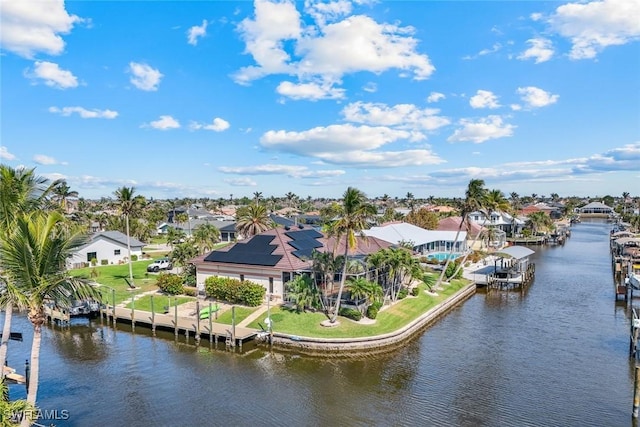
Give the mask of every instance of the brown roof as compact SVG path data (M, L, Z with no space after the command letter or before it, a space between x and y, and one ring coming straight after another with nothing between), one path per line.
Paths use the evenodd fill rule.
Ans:
M349 251L349 255L369 255L383 249L393 246L393 244L371 236L367 237L357 236L357 244L356 248ZM336 244L336 239L332 237L327 237L320 239L324 244L323 251L326 252L333 251ZM341 238L338 243L335 251L336 255L340 255L344 254L345 246L345 239Z
M444 231L458 231L462 218L458 216L452 216L439 220L437 230ZM474 222L470 221L470 236L476 236L483 231L483 227L482 226ZM462 231L467 231L467 226L465 223L462 228Z

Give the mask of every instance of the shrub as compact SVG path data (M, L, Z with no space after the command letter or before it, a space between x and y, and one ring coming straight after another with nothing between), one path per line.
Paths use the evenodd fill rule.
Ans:
M180 276L173 274L161 273L158 277L157 281L157 285L163 292L167 294L174 295L182 294L184 291L182 278Z
M100 262L100 264L104 266L104 265L108 265L108 263L109 263L107 259L102 259Z
M403 287L398 293L398 299L403 299L407 297L408 293L408 289Z
M131 258L132 262L138 261L138 256L136 254L132 254L134 255L131 255Z
M416 286L411 289L411 295L414 296L418 296L420 292L420 291L419 287Z
M246 280L241 282L240 280L231 278L213 276L205 279L205 294L209 297L226 301L232 303L244 304L250 306L257 306L261 304L264 298L266 291L264 287L259 284Z
M341 308L339 311L339 315L353 320L358 321L362 318L362 313L358 310L350 308Z
M96 258L92 258L90 262L91 266L96 266L97 264L97 260Z
M376 305L377 304L371 304L367 309L366 313L366 317L370 319L376 319L377 315L378 315L379 309Z

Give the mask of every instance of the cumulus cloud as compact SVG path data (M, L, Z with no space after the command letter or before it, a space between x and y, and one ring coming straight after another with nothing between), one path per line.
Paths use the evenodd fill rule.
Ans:
M229 122L221 118L214 118L212 123L208 124L204 124L195 122L190 122L190 129L195 130L211 130L217 132L221 132L227 130L230 126Z
M345 174L345 170L311 170L305 166L266 164L263 165L240 167L219 167L218 170L224 173L230 174L247 175L285 175L294 178L319 178L339 176Z
M61 69L58 64L45 61L35 61L33 71L27 70L24 75L34 80L38 79L43 80L45 85L59 89L63 89L74 88L78 86L78 80L70 71Z
M43 165L52 165L59 164L59 162L54 158L53 157L41 154L37 154L33 156L33 161L38 164Z
M555 95L536 87L528 86L530 87L521 87L516 90L516 93L520 95L522 100L528 108L538 108L547 106L555 103L559 100L559 95Z
M580 173L600 172L623 171L640 171L640 141L607 151L603 153L594 155L586 159L584 163L575 167L573 172Z
M431 92L427 98L428 99L426 99L428 103L433 103L437 102L446 98L447 97L443 94L438 92Z
M0 146L0 159L7 160L13 160L17 157L16 156L9 152L6 146Z
M170 115L161 115L159 119L151 122L147 124L144 124L140 127L149 127L160 130L167 130L180 128L180 123Z
M484 142L488 140L511 136L516 126L503 123L502 118L496 115L492 115L474 122L468 119L462 119L459 123L462 127L454 132L447 140L450 142L464 142L468 141L476 144Z
M551 59L554 54L554 50L551 41L547 39L543 38L536 38L527 40L527 43L531 46L520 54L517 58L523 60L533 59L536 64L539 63L545 62Z
M320 84L314 82L304 83L294 83L287 81L282 81L276 89L279 94L295 100L299 100L304 99L314 101L324 99L340 99L344 98L345 89L336 88L331 85L326 83Z
M148 65L143 63L129 62L129 73L132 74L130 81L136 88L146 91L156 91L163 76L159 70L155 69Z
M197 45L198 39L203 37L206 35L206 31L208 24L207 20L203 20L202 25L198 26L193 26L187 31L188 43L192 45Z
M494 109L500 107L497 96L490 91L482 90L478 90L476 94L470 98L469 102L471 107L475 109L485 108Z
M257 186L257 183L253 180L247 177L244 177L240 178L236 178L224 179L223 181L228 184L232 186L248 186L252 187Z
M378 74L391 69L399 69L403 76L411 75L416 81L428 78L435 69L426 55L417 53L418 40L413 37L415 29L394 24L380 24L368 16L356 15L345 17L350 11L351 6L346 0L326 3L307 2L305 11L314 18L315 24L305 24L293 1L275 2L265 0L255 0L254 18L246 18L237 26L245 45L245 53L251 55L256 64L239 69L233 76L236 83L247 84L266 75L283 74L297 77L300 81L278 86L280 94L298 99L337 99L341 92L327 91L341 82L342 75L366 71Z
M346 105L341 113L347 121L379 126L389 126L409 129L419 129L431 131L450 124L450 120L445 117L439 116L440 110L431 108L422 109L412 104L399 104L392 106L380 103L365 103L360 101Z
M58 114L62 116L70 116L74 113L85 119L90 118L96 118L113 119L118 116L118 112L110 110L102 110L96 109L88 110L82 107L77 106L71 107L64 107L60 108L53 106L49 107L48 111L52 113Z
M559 6L547 21L552 30L571 41L572 47L569 55L570 59L588 59L596 57L598 53L610 46L623 45L640 39L640 2L633 0L629 1L611 0L604 0L585 3L570 3Z
M3 1L0 16L0 41L2 48L15 53L25 58L32 59L36 53L44 53L50 55L59 55L64 51L65 43L60 34L69 34L76 23L83 22L78 16L68 14L65 9L64 0L50 0L48 1Z

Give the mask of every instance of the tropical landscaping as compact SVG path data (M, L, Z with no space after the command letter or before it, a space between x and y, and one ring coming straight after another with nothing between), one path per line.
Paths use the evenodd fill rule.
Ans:
M505 195L497 189L487 189L483 180L472 179L461 199L417 198L409 192L404 198L370 197L350 186L339 199L301 199L291 192L280 198L265 198L257 191L253 198L149 201L132 187L122 187L115 190L111 199L87 201L72 191L64 180L51 181L36 174L35 169L0 167L0 304L5 312L0 354L0 366L6 363L13 311L25 312L34 330L30 362L31 369L27 399L21 402L2 401L13 408L33 408L37 401L42 330L46 323L45 306L52 304L66 306L79 299L97 299L108 305L124 304L130 308L161 313L168 307L194 302L197 293L196 273L193 260L219 248L221 232L212 223L196 224L189 214L176 213L179 205L197 204L216 212L235 200L235 229L239 239L249 239L276 227L270 214L279 208L317 214L323 235L335 242L331 250L312 252L309 270L297 272L287 281L282 301L264 310L267 289L263 284L242 280L210 277L202 284L206 299L235 307L235 322L241 322L261 309L263 313L247 325L258 330L269 324L275 332L296 336L331 338L368 337L396 331L458 292L469 282L461 278L464 266L485 256L500 230L490 225L472 236L471 248L478 241L486 241L482 250L470 250L453 260L453 246L443 262L414 254L409 241L355 257L359 245L366 241L363 231L374 225L391 220L403 220L423 228L437 227L440 219L459 214L455 242L464 231L471 235L472 215L488 218L494 211L507 212L515 219L523 205L543 200L560 202L560 197ZM84 268L67 269L67 260L74 251L86 244L91 228L121 231L127 237L126 262L99 266L94 257ZM552 232L557 224L543 211L531 211L522 220L522 226L509 237L526 239ZM622 198L604 198L633 229L640 230L640 199L623 192ZM137 260L131 254L129 239L134 238L166 247L158 252L147 249L144 259ZM153 256L167 256L175 267L171 272L151 273L146 270ZM170 227L160 235L157 227L170 212L187 228ZM568 217L580 203L579 198L565 198L561 208L563 216ZM217 323L231 324L231 310L222 310L214 316ZM439 213L426 207L436 203L452 208L448 213ZM404 216L396 209L402 205L410 212Z

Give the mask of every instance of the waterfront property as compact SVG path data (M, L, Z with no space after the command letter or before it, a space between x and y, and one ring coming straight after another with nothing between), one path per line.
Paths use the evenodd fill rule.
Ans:
M118 264L127 262L128 258L127 236L119 231L105 231L92 235L88 243L77 249L67 263L69 268L79 268L91 264L93 259L99 265ZM141 257L143 253L142 250L146 244L132 237L130 240L131 256Z
M424 255L437 252L449 252L452 248L455 253L464 253L468 250L467 243L467 232L462 230L459 234L455 231L427 230L408 223L390 223L378 227L374 227L363 231L365 235L383 240L391 244L400 246L406 244L410 245L414 252Z
M487 259L483 260L482 265L478 265L476 270L471 269L465 276L476 283L479 286L486 286L489 288L499 288L503 289L516 288L521 288L526 285L532 280L535 269L535 265L529 259L536 252L526 247L517 245L507 247L497 252Z
M584 206L580 207L577 211L581 216L586 217L600 217L605 218L615 213L614 212L613 208L601 202L591 202Z

